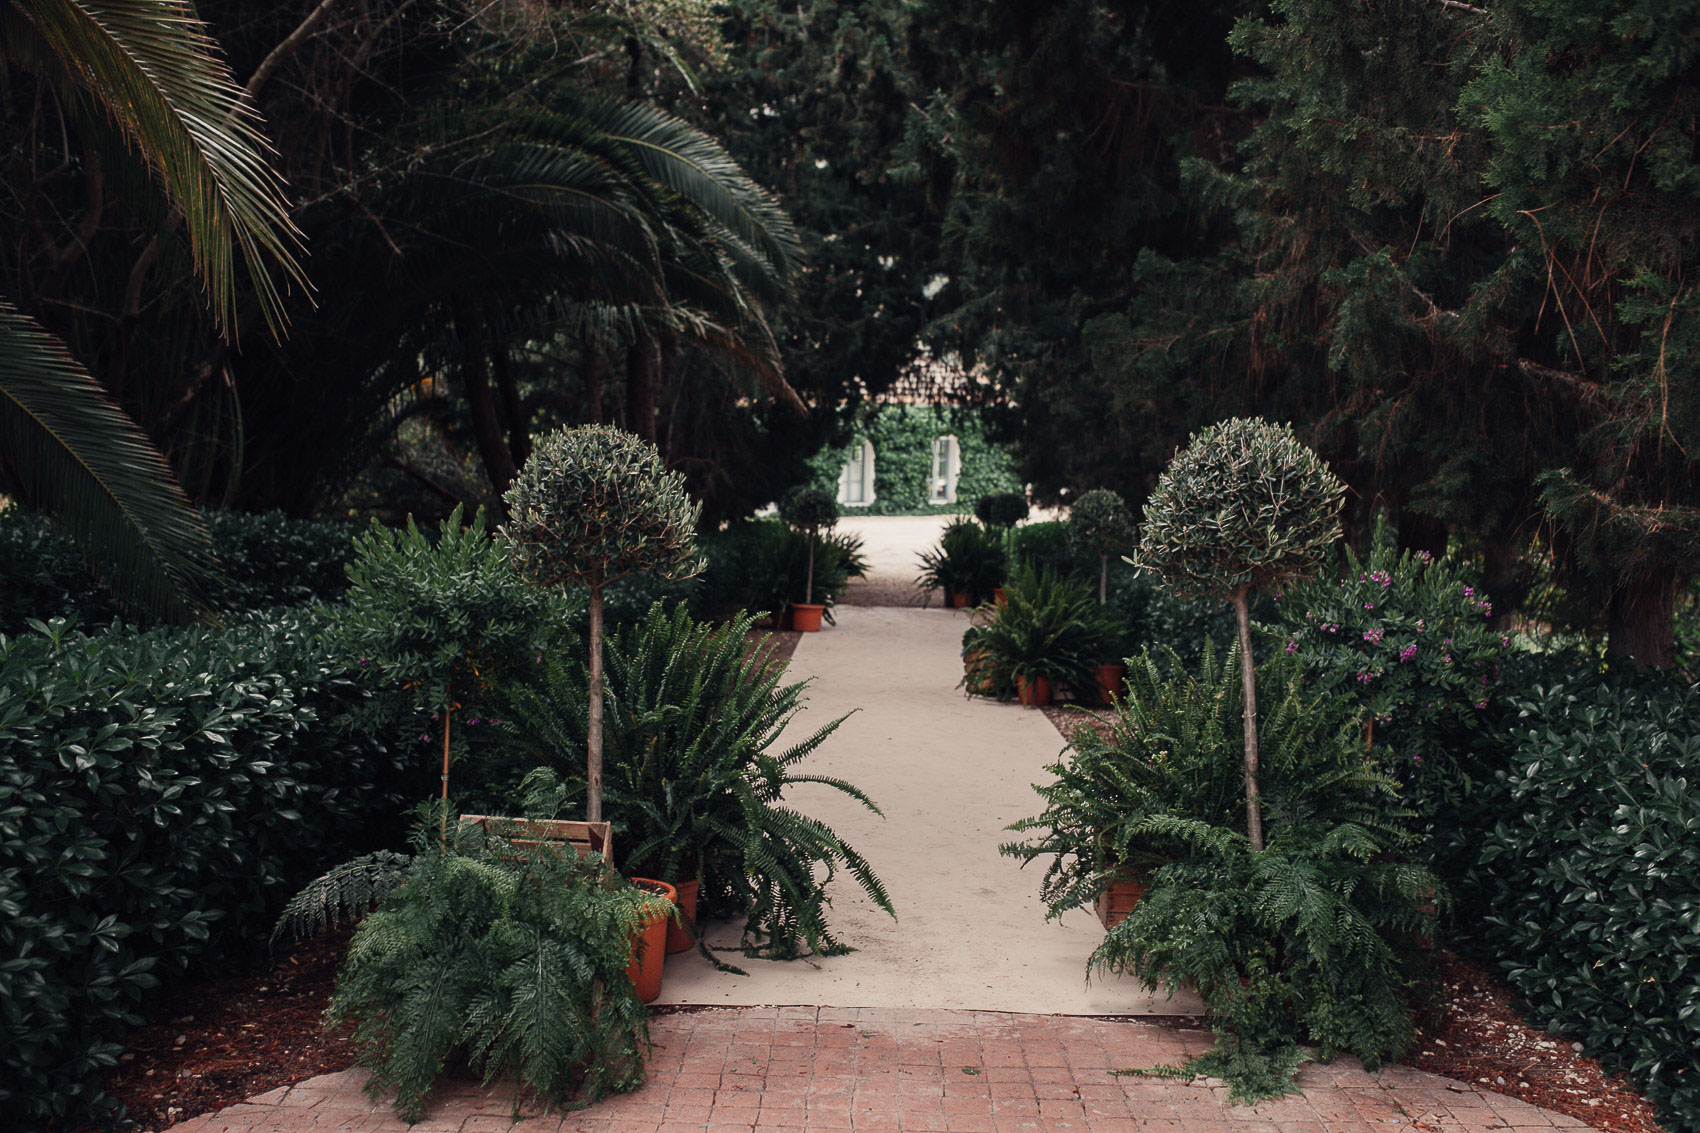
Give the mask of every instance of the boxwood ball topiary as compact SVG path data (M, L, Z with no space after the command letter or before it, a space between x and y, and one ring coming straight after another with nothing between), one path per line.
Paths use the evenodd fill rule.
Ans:
M695 533L701 506L688 497L683 476L666 470L656 449L642 439L609 426L558 430L539 439L529 460L504 496L509 518L500 531L522 573L545 584L581 583L596 589L630 573L651 572L671 580L686 578L696 572Z
M834 527L839 517L839 509L833 496L822 489L800 485L786 493L779 503L779 512L782 519L788 526L805 532L815 532Z
M1104 605L1106 599L1108 555L1121 553L1132 545L1135 535L1135 526L1132 515L1120 496L1109 489L1095 489L1082 494L1071 506L1066 535L1071 550L1079 556L1096 556L1100 561L1099 602Z
M1255 419L1231 419L1201 430L1167 468L1147 502L1136 563L1163 579L1180 596L1229 598L1315 574L1341 535L1340 513L1346 487L1314 452L1299 442L1288 427Z
M1012 527L1027 518L1030 513L1029 504L1023 495L1013 492L985 494L976 502L974 516L989 527Z

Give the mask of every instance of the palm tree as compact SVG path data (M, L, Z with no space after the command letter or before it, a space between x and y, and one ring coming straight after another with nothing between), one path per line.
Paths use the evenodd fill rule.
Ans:
M61 109L67 128L104 160L135 164L129 183L152 186L186 238L192 266L223 335L235 338L239 258L251 284L252 304L274 334L283 332L283 286L306 284L296 258L299 245L257 121L188 0L0 0L0 64L31 74ZM125 604L175 618L200 610L215 567L205 529L159 453L66 347L13 303L0 296L0 473L17 501L48 514Z

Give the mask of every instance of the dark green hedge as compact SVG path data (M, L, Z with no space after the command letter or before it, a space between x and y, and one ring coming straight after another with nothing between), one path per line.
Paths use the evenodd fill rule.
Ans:
M226 631L76 633L59 623L0 643L0 1015L0 1111L8 1128L69 1127L116 1113L98 1084L153 989L197 964L252 947L264 939L276 909L302 881L388 834L407 794L419 793L420 777L403 782L402 754L355 722L369 706L369 695L329 642L330 614L310 611L248 620Z
M990 442L978 417L970 412L901 405L883 407L859 429L855 443L868 438L875 450L875 502L867 506L844 507L844 515L970 514L981 495L1023 491L1008 452ZM958 440L960 463L956 503L935 506L928 502L934 439L953 434ZM835 493L838 475L849 454L848 448L824 450L809 462L816 471L816 486Z
M1500 957L1532 1020L1578 1039L1607 1066L1628 1072L1660 1109L1661 1122L1670 1133L1700 1133L1700 791L1700 689L1537 684L1515 700L1510 752L1493 785L1475 798L1474 813L1490 816L1471 882L1489 913L1478 930L1477 946Z
M346 564L352 559L354 530L350 525L324 521L292 519L277 513L208 512L205 519L227 586L215 594L215 604L223 610L240 611L298 604L313 600L333 601L347 589ZM93 579L72 547L43 518L10 508L0 513L0 633L24 633L29 618L75 617L81 625L103 624L121 616L121 610L110 594Z

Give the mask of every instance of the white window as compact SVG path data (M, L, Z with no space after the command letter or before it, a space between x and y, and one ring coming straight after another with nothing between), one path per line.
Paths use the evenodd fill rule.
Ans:
M867 506L875 501L875 454L871 442L863 440L852 448L850 456L842 468L839 480L837 495L838 502L847 506Z
M957 437L948 435L935 438L932 449L932 468L929 480L929 503L936 505L956 503L957 484L960 467L960 452Z

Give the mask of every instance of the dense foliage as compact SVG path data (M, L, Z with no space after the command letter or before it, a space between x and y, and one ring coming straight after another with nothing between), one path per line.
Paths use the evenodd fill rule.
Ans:
M1534 1020L1580 1040L1608 1066L1627 1072L1659 1107L1661 1122L1674 1133L1700 1131L1700 927L1700 896L1693 883L1700 874L1700 804L1692 785L1700 756L1700 694L1694 689L1552 683L1530 687L1517 698L1505 771L1485 801L1483 823L1473 831L1479 856L1468 880L1484 900L1488 923L1472 927L1480 946L1499 958Z
M451 847L438 844L435 820L414 832L415 855L374 911L364 918L352 939L326 1020L333 1025L352 1020L357 1057L372 1071L364 1087L376 1099L393 1093L396 1114L417 1123L449 1055L459 1049L488 1084L504 1076L549 1105L588 1101L641 1086L648 1039L646 1014L626 973L633 937L658 910L659 899L627 884L594 855L583 860L546 844L525 848L475 829L459 829Z
M207 596L212 607L229 612L334 600L347 588L346 564L353 558L355 528L335 522L292 519L277 513L254 514L214 510L204 515L221 584L210 587ZM28 619L75 618L85 626L127 616L115 598L89 571L78 553L46 520L12 507L0 514L0 632L24 633Z
M1093 489L1082 494L1072 503L1066 529L1070 548L1076 555L1087 557L1096 556L1099 562L1099 602L1107 602L1108 556L1121 555L1133 548L1137 534L1135 522L1122 497L1108 489Z
M992 440L978 414L958 409L901 404L880 406L855 418L853 442L848 446L827 446L810 460L815 485L830 488L838 482L844 464L865 439L874 452L874 498L871 504L854 506L856 513L877 515L954 514L961 511L966 501L976 501L989 494L1022 492L1007 449ZM935 442L946 436L955 438L959 464L953 501L934 502Z
M794 488L781 498L779 506L780 517L787 526L803 534L807 540L807 554L803 603L811 605L814 601L814 560L820 533L835 526L839 518L839 509L832 495L822 489L802 485Z
M879 815L879 809L857 787L838 779L798 771L843 720L831 720L806 735L795 723L807 685L784 682L784 669L747 650L748 615L717 628L656 606L641 623L608 639L605 803L623 868L670 881L700 879L708 907L746 918L742 944L747 954L783 958L849 951L827 927L827 883L843 869L879 907L892 912L890 900L868 862L823 823L795 810L785 795L793 785L816 782L841 791ZM507 724L523 763L551 771L552 784L530 783L534 795L555 792L551 810L575 801L585 786L579 769L585 744L586 675L582 667L551 658L535 680L512 690Z
M995 492L981 496L974 504L974 517L989 528L1011 528L1027 519L1030 513L1030 506L1024 494L1017 492Z
M1025 566L1005 583L1003 601L982 608L963 637L963 651L968 672L963 683L973 692L1006 700L1018 694L1018 678L1045 678L1055 686L1066 686L1077 700L1097 699L1096 667L1113 653L1114 630L1084 584L1074 579Z
M920 553L921 570L915 584L924 591L941 590L948 602L951 595L964 595L972 605L989 599L995 589L1003 584L1008 570L1007 558L1002 537L974 520L958 519L946 525L936 546Z
M335 614L312 611L246 618L226 630L78 633L59 622L0 643L0 939L0 991L10 1039L0 1054L0 1110L27 1126L51 1122L69 1127L116 1111L98 1085L154 989L209 958L262 943L271 912L298 884L322 869L324 857L366 848L389 834L403 799L418 792L395 745L362 725L370 699L357 666L334 647Z

